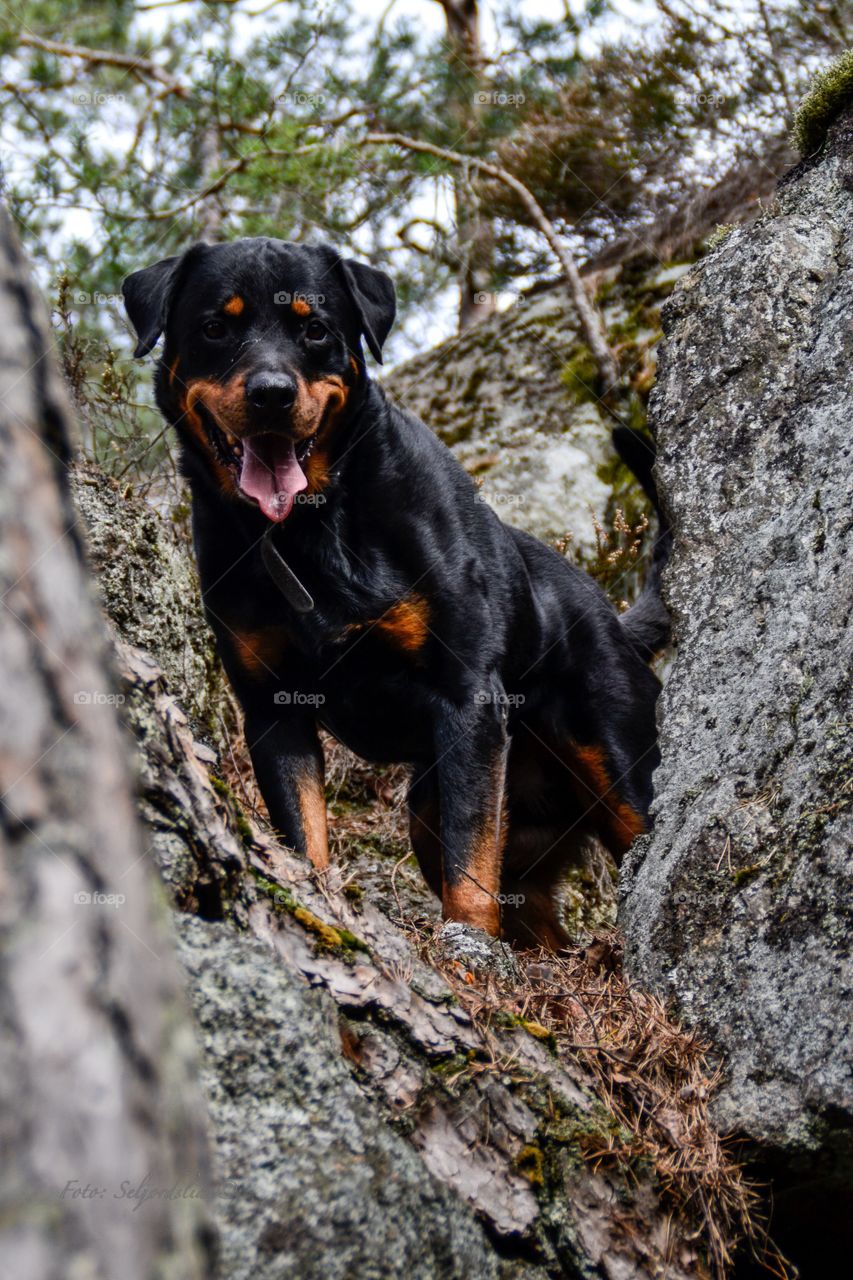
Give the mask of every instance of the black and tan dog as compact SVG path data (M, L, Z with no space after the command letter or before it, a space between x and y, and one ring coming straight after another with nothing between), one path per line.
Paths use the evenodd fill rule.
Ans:
M377 360L395 316L395 291L388 275L323 248L257 239L191 249L130 275L123 292L142 357L165 335L156 381L157 405L177 430L193 501L194 540L206 608L230 679L241 702L255 772L271 818L285 840L322 869L329 862L320 725L369 761L411 763L411 838L423 874L442 902L444 915L529 945L564 941L554 898L562 873L582 842L597 834L617 860L647 824L657 754L654 712L659 683L645 661L666 639L666 617L653 589L621 619L595 582L546 545L500 521L446 447L417 419L391 402L365 371L362 339ZM651 468L640 459L635 466L648 486Z

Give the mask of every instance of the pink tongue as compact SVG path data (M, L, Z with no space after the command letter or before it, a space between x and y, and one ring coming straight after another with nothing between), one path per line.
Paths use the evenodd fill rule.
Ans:
M240 487L245 494L256 499L267 518L276 522L283 521L290 513L296 494L307 487L308 481L297 459L294 444L272 433L243 439L243 455L240 479Z

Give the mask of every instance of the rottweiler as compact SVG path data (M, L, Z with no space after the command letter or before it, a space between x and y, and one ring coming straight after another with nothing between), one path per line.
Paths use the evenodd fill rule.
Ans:
M267 237L199 245L129 275L122 290L142 358L165 336L155 380L157 405L178 434L182 468L191 489L193 537L205 607L224 665L244 711L247 743L271 821L284 841L322 870L329 862L321 726L360 756L375 762L406 762L412 770L408 799L412 845L424 877L441 902L443 914L524 946L564 944L558 903L560 879L586 840L597 836L618 862L635 837L648 829L656 746L655 704L660 686L647 661L667 639L667 616L656 591L663 538L650 584L635 606L621 617L594 580L540 540L499 520L462 466L424 423L392 401L367 372L363 343L378 363L395 317L395 290L390 276L324 245L306 246ZM651 466L645 447L625 433L621 448L651 493Z

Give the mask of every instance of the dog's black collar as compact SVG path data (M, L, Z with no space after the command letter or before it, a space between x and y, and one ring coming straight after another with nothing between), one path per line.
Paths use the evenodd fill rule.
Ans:
M272 537L275 526L271 526L264 535L261 546L262 559L266 570L289 604L299 613L308 613L314 609L314 600L290 568L273 542Z

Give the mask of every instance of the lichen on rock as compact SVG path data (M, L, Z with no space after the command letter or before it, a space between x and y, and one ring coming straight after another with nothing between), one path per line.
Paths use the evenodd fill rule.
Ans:
M74 502L82 520L84 539L105 613L124 641L150 653L167 678L171 693L179 699L195 730L218 750L224 743L224 721L232 722L227 689L210 630L204 618L197 574L190 550L186 506L178 505L170 518L133 494L131 488L112 479L97 467L78 462L71 474Z

